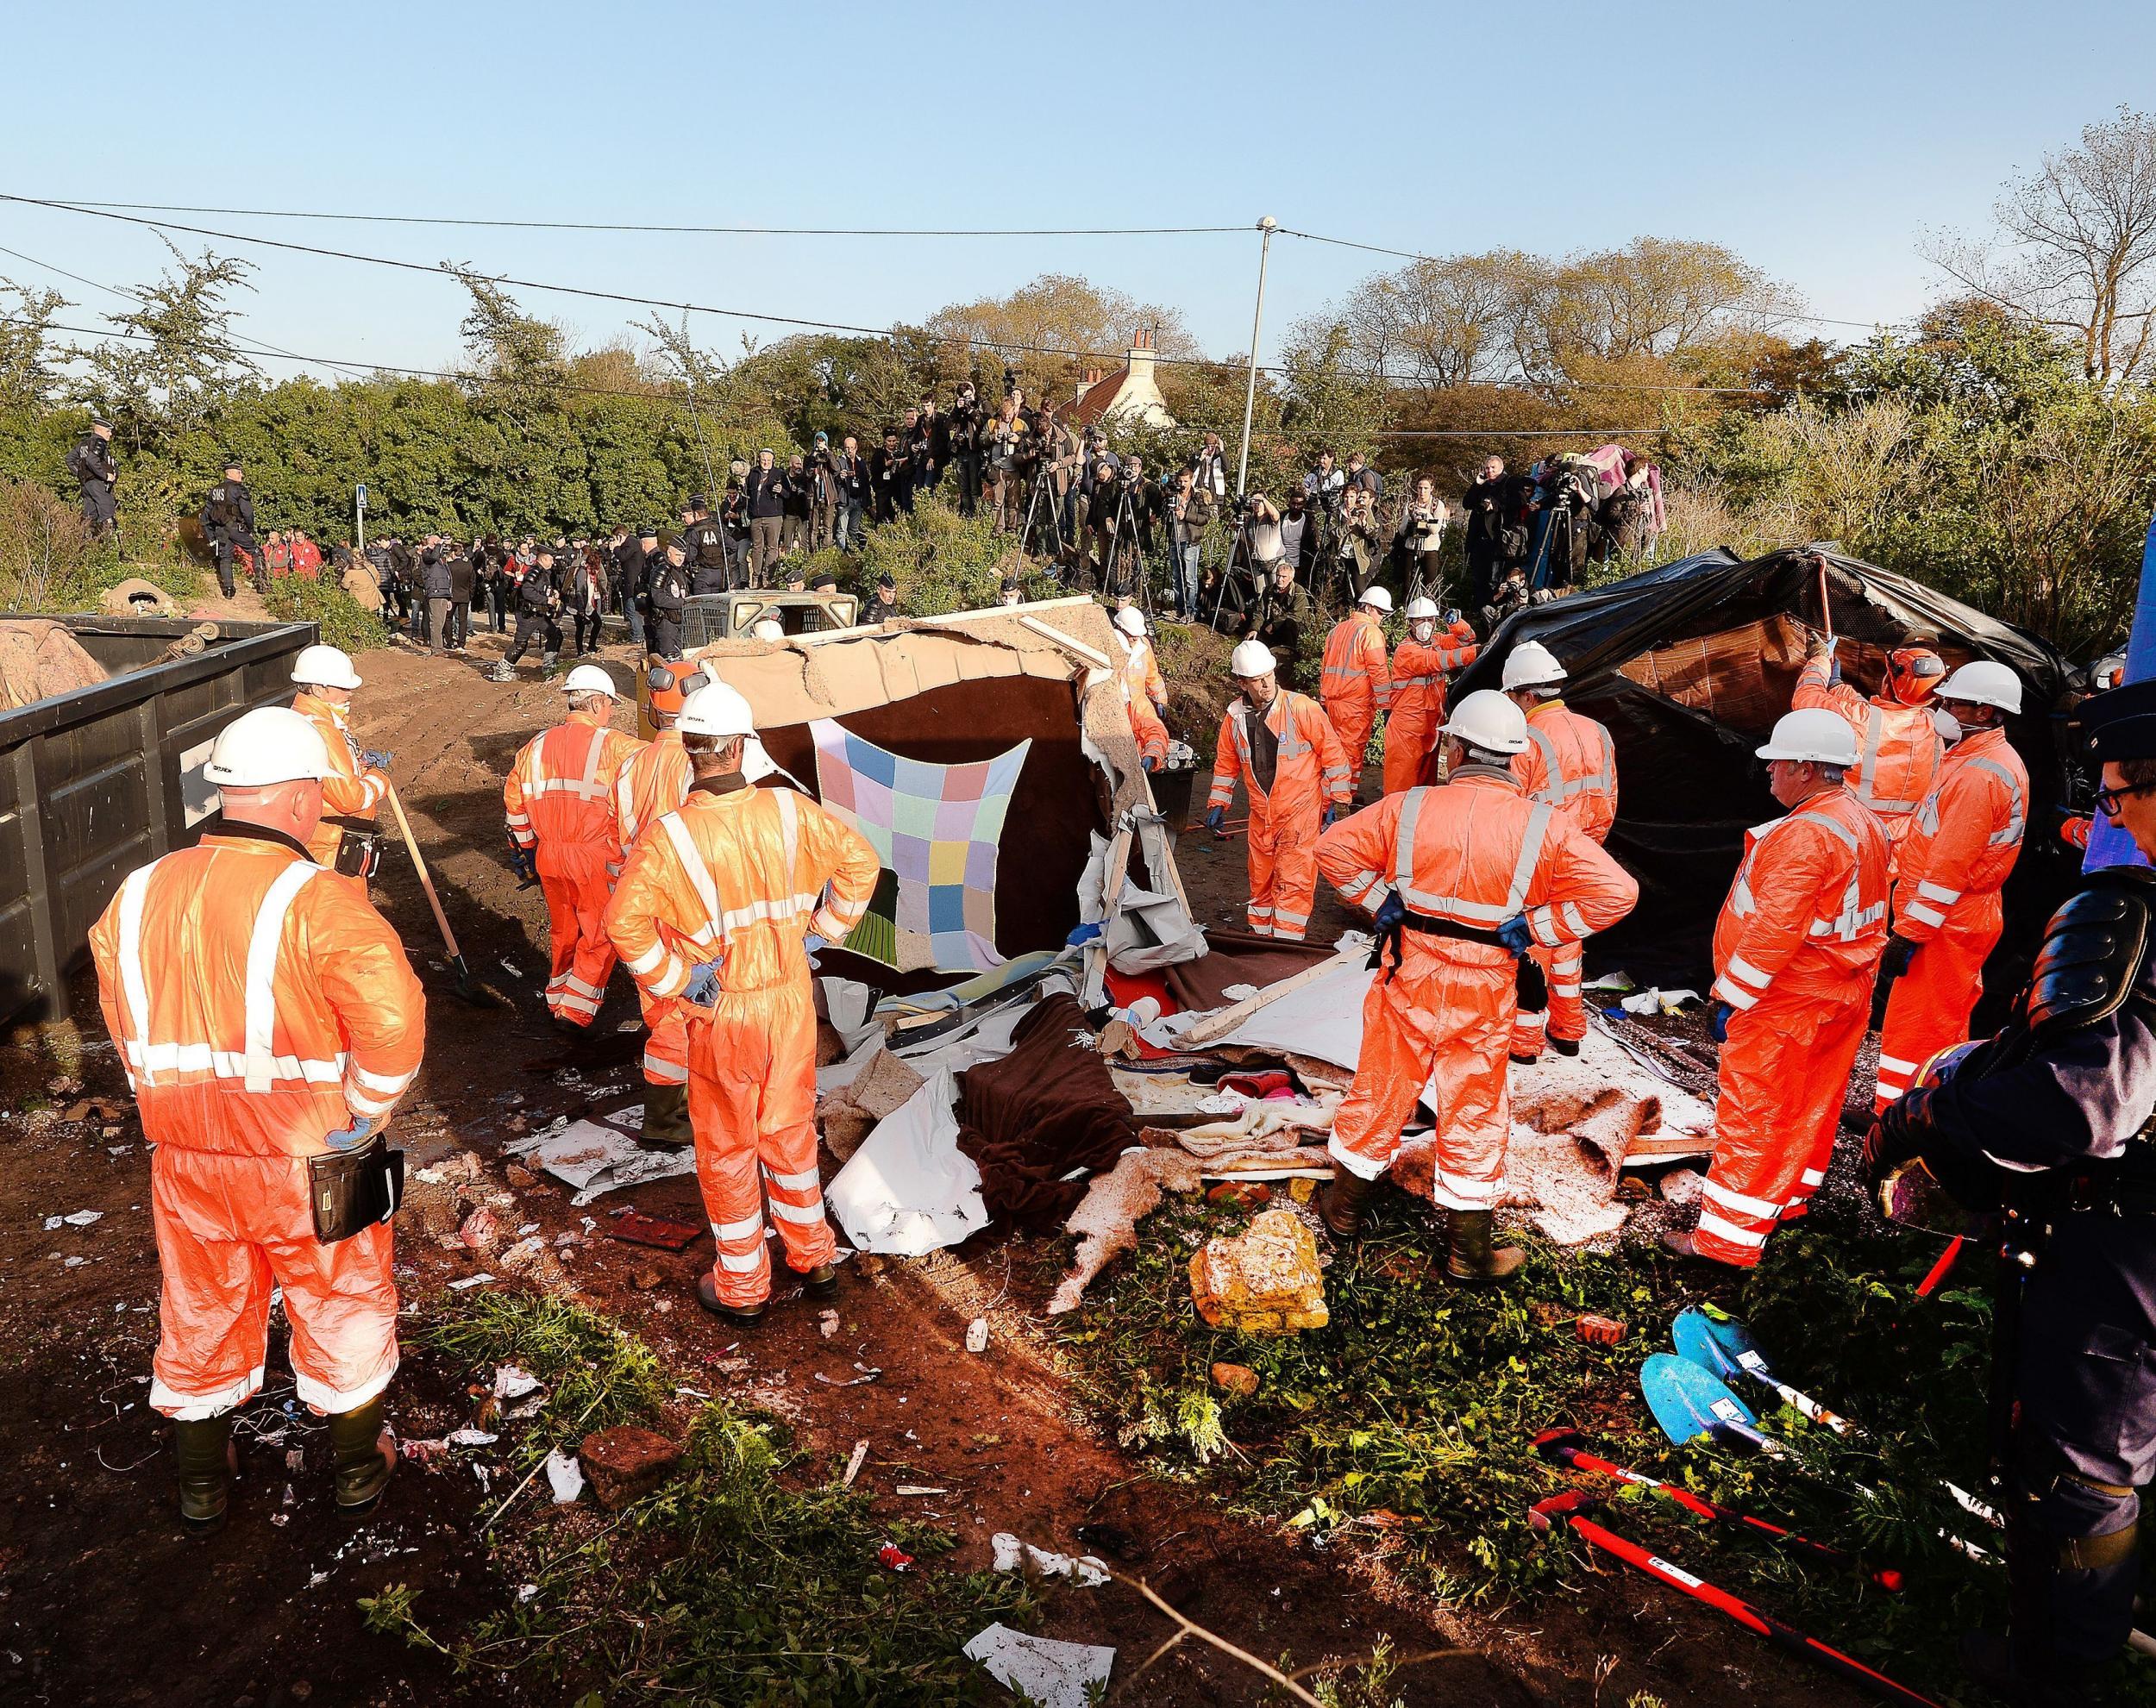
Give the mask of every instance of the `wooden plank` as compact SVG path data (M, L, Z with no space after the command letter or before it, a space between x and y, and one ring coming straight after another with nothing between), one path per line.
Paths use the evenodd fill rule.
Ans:
M1245 1019L1280 998L1367 958L1368 945L1359 945L1351 949L1338 951L1333 957L1275 983L1210 1017L1178 1035L1175 1042L1178 1048L1207 1044L1235 1030Z

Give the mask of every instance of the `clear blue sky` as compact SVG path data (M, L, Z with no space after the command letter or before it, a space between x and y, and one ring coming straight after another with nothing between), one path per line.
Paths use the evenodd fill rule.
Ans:
M40 197L412 214L730 224L891 226L1241 225L1267 213L1305 229L1438 253L1507 246L1556 254L1651 235L1719 241L1800 292L1815 315L1895 321L1921 308L1938 283L1915 251L1926 228L1981 228L2001 182L2152 87L2156 6L2097 1L2034 14L1996 2L1555 6L1530 30L1518 8L1402 3L1179 7L794 3L436 4L28 7L9 26L17 75L0 117L1 190ZM195 222L431 263L448 259L534 278L878 326L1064 270L1176 307L1210 352L1246 347L1257 243L1254 234L1139 239L875 240L551 234L204 218ZM243 329L291 349L370 362L442 366L455 359L463 294L453 281L218 242L260 263ZM0 203L0 245L112 285L154 277L163 252L148 229ZM1275 243L1265 340L1388 260L1282 238ZM603 343L642 311L529 293L528 305ZM85 310L112 299L0 253L0 275L64 289ZM730 352L743 328L770 338L778 329L703 318L697 340Z

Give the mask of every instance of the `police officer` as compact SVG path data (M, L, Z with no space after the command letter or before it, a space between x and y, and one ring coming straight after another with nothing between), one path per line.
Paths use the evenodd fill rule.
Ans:
M691 496L684 510L684 526L681 535L691 572L691 591L698 595L726 592L730 585L726 546L723 529L710 516L708 498L702 495Z
M517 590L517 624L512 645L503 659L503 671L518 663L534 640L543 636L542 668L551 669L558 661L563 637L557 618L561 604L561 590L556 575L555 547L543 544L537 547L532 565L525 571Z
M2012 1704L2087 1703L2092 1674L2120 1649L2133 1624L2140 1490L2156 1473L2156 871L2121 867L2091 873L2048 923L2029 982L2015 1001L2007 1028L1883 1110L1865 1144L1873 1182L1904 1191L1915 1161L1965 1208L2004 1208L1998 1352L1994 1367L1995 1451L2008 1496L2009 1633L1971 1632L1963 1653L1973 1677ZM2156 680L2092 696L2077 714L2103 772L2097 805L2148 856L2156 856Z
M84 517L92 539L99 539L116 527L116 507L113 491L118 470L110 451L111 423L101 417L93 417L89 430L68 454L66 465L71 474L78 480Z
M241 466L235 459L225 463L222 480L210 491L198 518L205 537L215 552L222 595L229 599L235 592L235 554L244 554L249 558L257 591L267 597L266 572L254 534L256 520L254 501L245 484Z
M684 542L678 538L667 541L661 554L649 567L647 581L648 616L647 636L649 652L661 660L674 660L682 657L682 635L686 600L689 596L690 582Z

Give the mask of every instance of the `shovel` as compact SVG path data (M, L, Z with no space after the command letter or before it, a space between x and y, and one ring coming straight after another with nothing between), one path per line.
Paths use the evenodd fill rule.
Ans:
M1676 1352L1729 1382L1740 1373L1773 1391L1781 1400L1805 1416L1843 1436L1855 1431L1852 1423L1783 1382L1774 1373L1745 1323L1711 1304L1689 1307L1679 1314L1671 1326Z
M443 940L449 961L458 975L452 993L472 1006L483 1009L504 1009L511 1005L500 993L474 979L443 910L425 861L411 828L394 783L388 785L387 798Z
M1643 1395L1658 1424L1672 1442L1681 1444L1705 1435L1722 1442L1739 1442L1773 1459L1786 1457L1786 1449L1757 1428L1756 1414L1713 1372L1689 1359L1668 1354L1656 1354L1644 1362L1640 1378Z

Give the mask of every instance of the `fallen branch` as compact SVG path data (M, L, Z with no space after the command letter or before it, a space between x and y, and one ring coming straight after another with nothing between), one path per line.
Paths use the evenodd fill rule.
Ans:
M1320 1699L1280 1670L1188 1618L1159 1596L1142 1580L1125 1577L1110 1568L1110 1577L1132 1588L1180 1627L1125 1682L1131 1682L1186 1637L1194 1637L1250 1667L1311 1708L1325 1708Z

